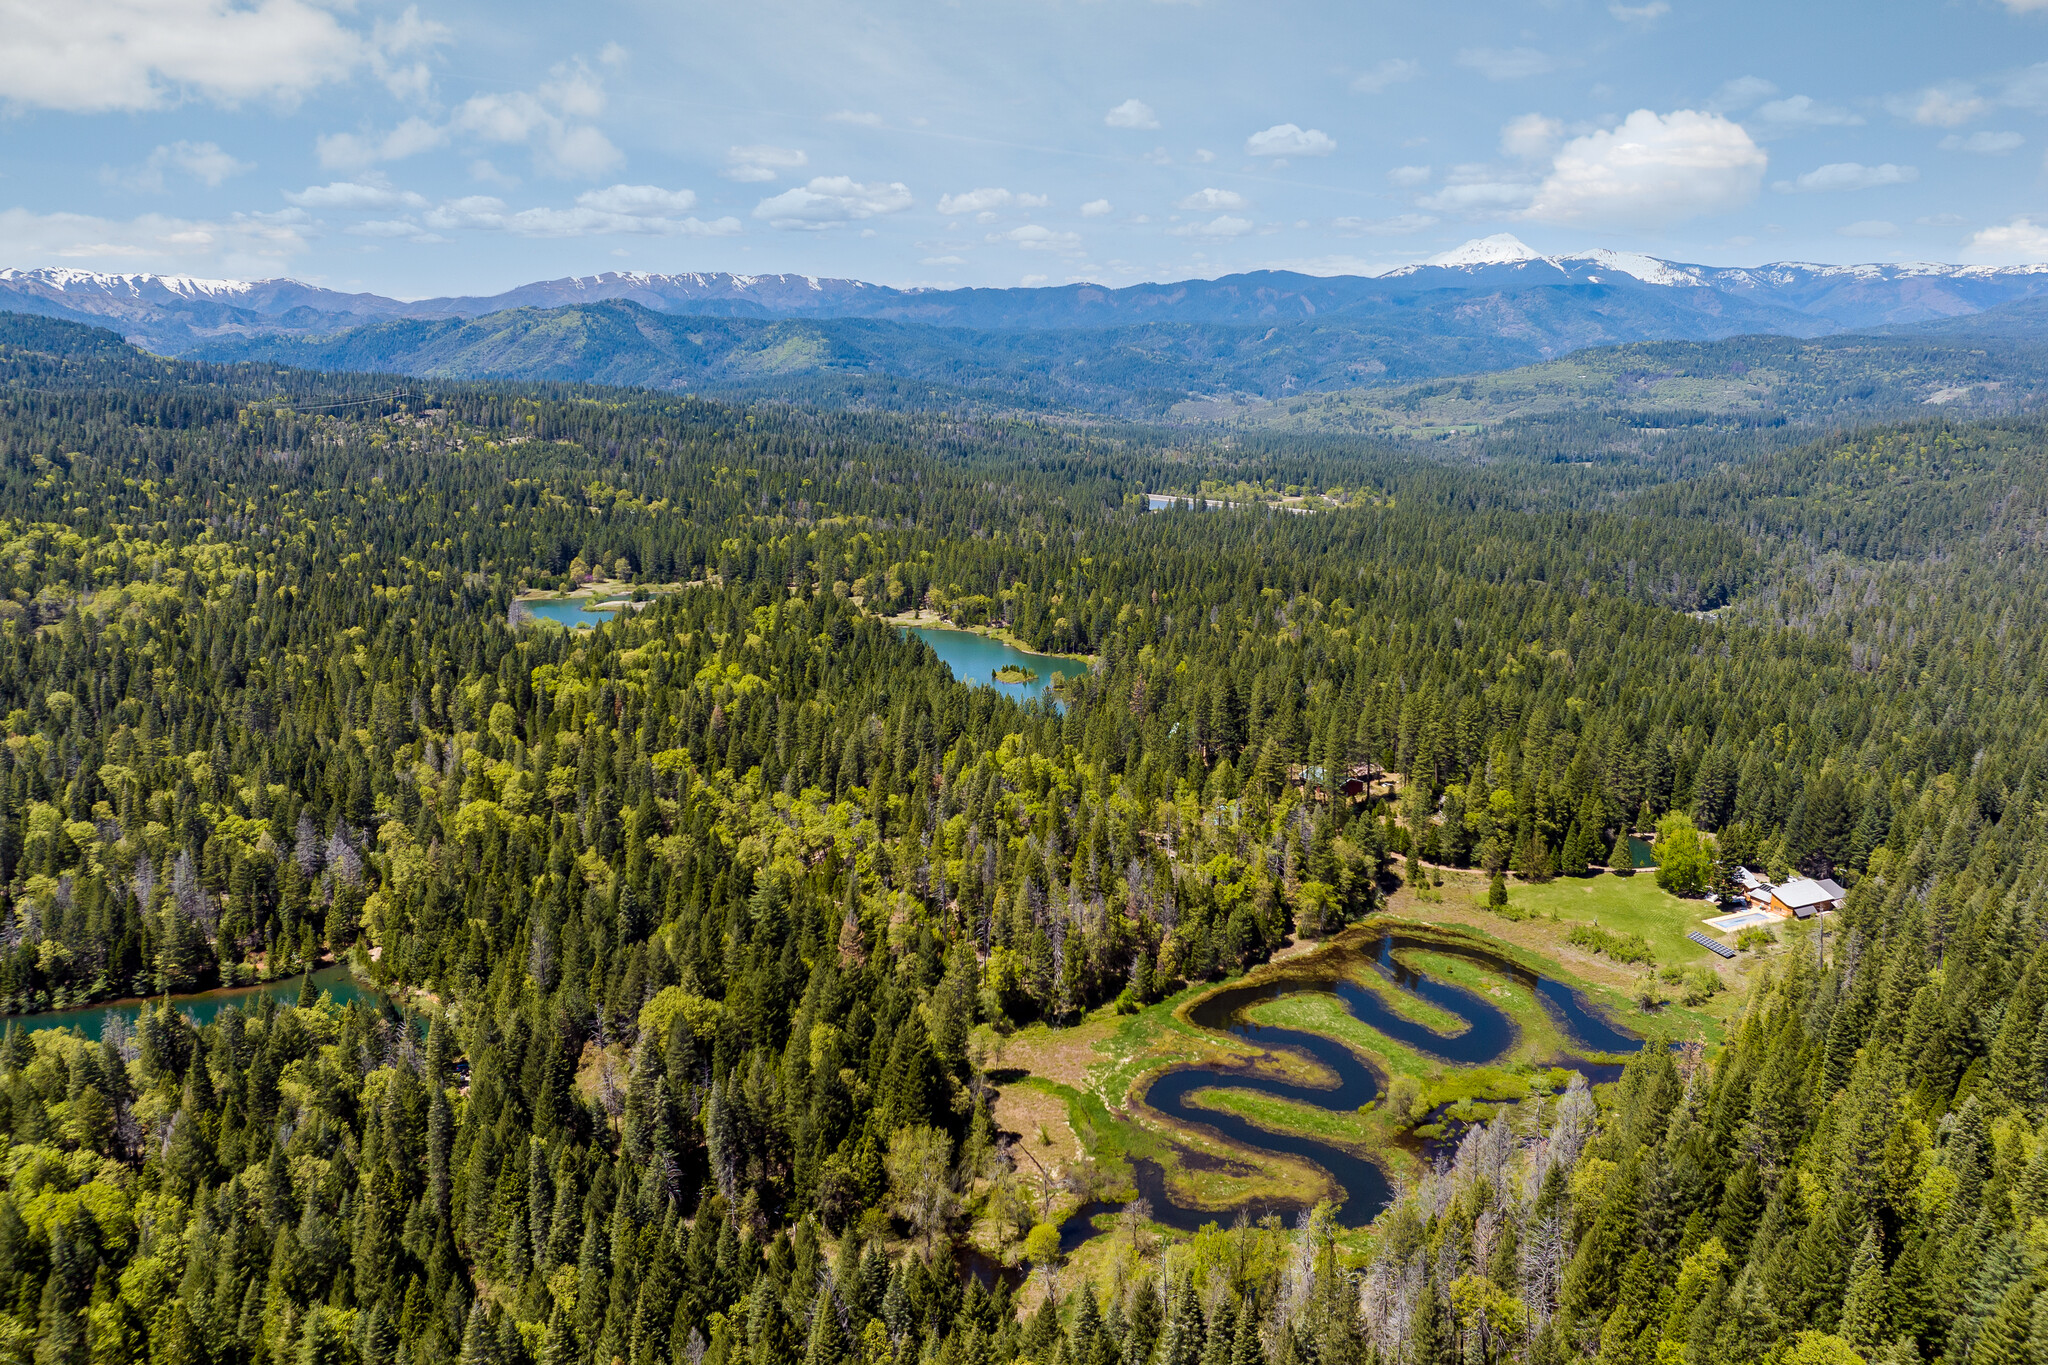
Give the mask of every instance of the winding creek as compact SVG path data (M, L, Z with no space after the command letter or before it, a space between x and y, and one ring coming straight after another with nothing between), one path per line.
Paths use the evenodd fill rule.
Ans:
M1573 988L1478 947L1392 932L1320 956L1310 970L1218 991L1196 1002L1187 1016L1196 1025L1309 1057L1335 1083L1318 1086L1299 1083L1252 1068L1182 1067L1158 1075L1143 1095L1143 1102L1164 1116L1209 1130L1244 1148L1284 1153L1313 1163L1328 1172L1343 1193L1339 1221L1353 1228L1370 1223L1389 1201L1391 1190L1384 1170L1363 1155L1307 1136L1270 1130L1229 1111L1195 1103L1200 1092L1245 1091L1331 1111L1354 1110L1381 1094L1379 1078L1351 1048L1331 1037L1253 1021L1248 1011L1262 1003L1295 994L1316 993L1336 996L1354 1018L1398 1043L1449 1063L1474 1066L1496 1062L1516 1044L1518 1032L1505 1010L1475 991L1427 976L1395 955L1416 950L1463 959L1531 991L1575 1047L1598 1053L1632 1052L1643 1040L1614 1026ZM1187 1231L1230 1219L1239 1209L1197 1209L1175 1202L1158 1162L1133 1157L1136 1185L1161 1224ZM1365 966L1398 990L1462 1021L1462 1029L1441 1033L1396 1012L1380 993L1354 979L1351 968ZM1611 1078L1611 1066L1566 1062L1598 1081ZM1254 1212L1290 1213L1305 1205L1261 1204Z

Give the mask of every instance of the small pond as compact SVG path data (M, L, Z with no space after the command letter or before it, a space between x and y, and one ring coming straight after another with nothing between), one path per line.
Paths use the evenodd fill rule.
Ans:
M253 1009L264 995L274 996L284 1004L296 1004L301 990L302 978L295 976L250 987L223 989L169 998L173 1008L202 1026L212 1021L222 1009L232 1004L246 1010ZM5 1021L29 1030L78 1027L86 1038L97 1041L107 1014L119 1015L132 1027L145 1008L155 1009L158 999L134 1000L105 1001L77 1008L10 1017ZM315 972L312 977L315 991L329 993L337 1004L344 1005L354 1002L382 1003L385 997L356 980L345 965L334 965Z
M589 598L528 599L522 605L536 619L573 629L589 628L598 623L611 620L617 612L629 605L623 598L598 603Z
M1022 703L1045 693L1057 678L1085 676L1089 666L1084 660L1032 653L990 637L957 628L930 626L918 626L905 628L930 646L958 680L1004 692ZM1000 682L993 677L997 670L1015 667L1037 674L1031 682Z

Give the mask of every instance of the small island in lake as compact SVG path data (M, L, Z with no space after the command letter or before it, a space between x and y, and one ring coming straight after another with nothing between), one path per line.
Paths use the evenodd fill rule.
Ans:
M997 683L1014 684L1022 684L1038 681L1038 673L1022 665L1010 664L991 670L991 676Z

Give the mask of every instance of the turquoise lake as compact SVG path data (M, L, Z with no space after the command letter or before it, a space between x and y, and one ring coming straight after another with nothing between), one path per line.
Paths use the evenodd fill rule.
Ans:
M1022 703L1045 693L1056 678L1085 676L1089 668L1085 661L1030 653L986 636L956 628L919 626L906 628L931 647L958 680L1006 693ZM1038 674L1036 680L1028 683L1003 683L993 680L993 672L1007 666L1019 666Z
M264 995L274 996L284 1004L296 1004L301 990L301 978L294 977L254 986L170 997L171 1006L201 1026L210 1022L229 1004L252 1010ZM110 1012L120 1016L132 1027L144 1008L155 1009L157 1000L107 1002L71 1009L11 1017L6 1021L30 1030L78 1027L87 1039L98 1041L104 1020ZM356 980L345 965L334 965L313 973L314 990L331 994L335 1002L342 1005L360 1001L378 1005L384 997Z
M616 612L626 606L623 601L606 603L599 611L585 611L590 599L547 599L526 601L523 605L535 618L570 628L588 628L599 622L610 620Z

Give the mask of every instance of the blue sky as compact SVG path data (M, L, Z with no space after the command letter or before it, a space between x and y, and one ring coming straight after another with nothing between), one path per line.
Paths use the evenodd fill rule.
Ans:
M1862 5L1643 0L1409 4L1001 0L943 3L556 4L271 0L0 0L0 265L296 278L402 296L492 292L530 280L610 270L796 272L905 284L1131 283L1268 267L1369 274L1499 231L1553 253L1603 245L1695 262L1946 260L2000 263L2048 259L2048 0Z

